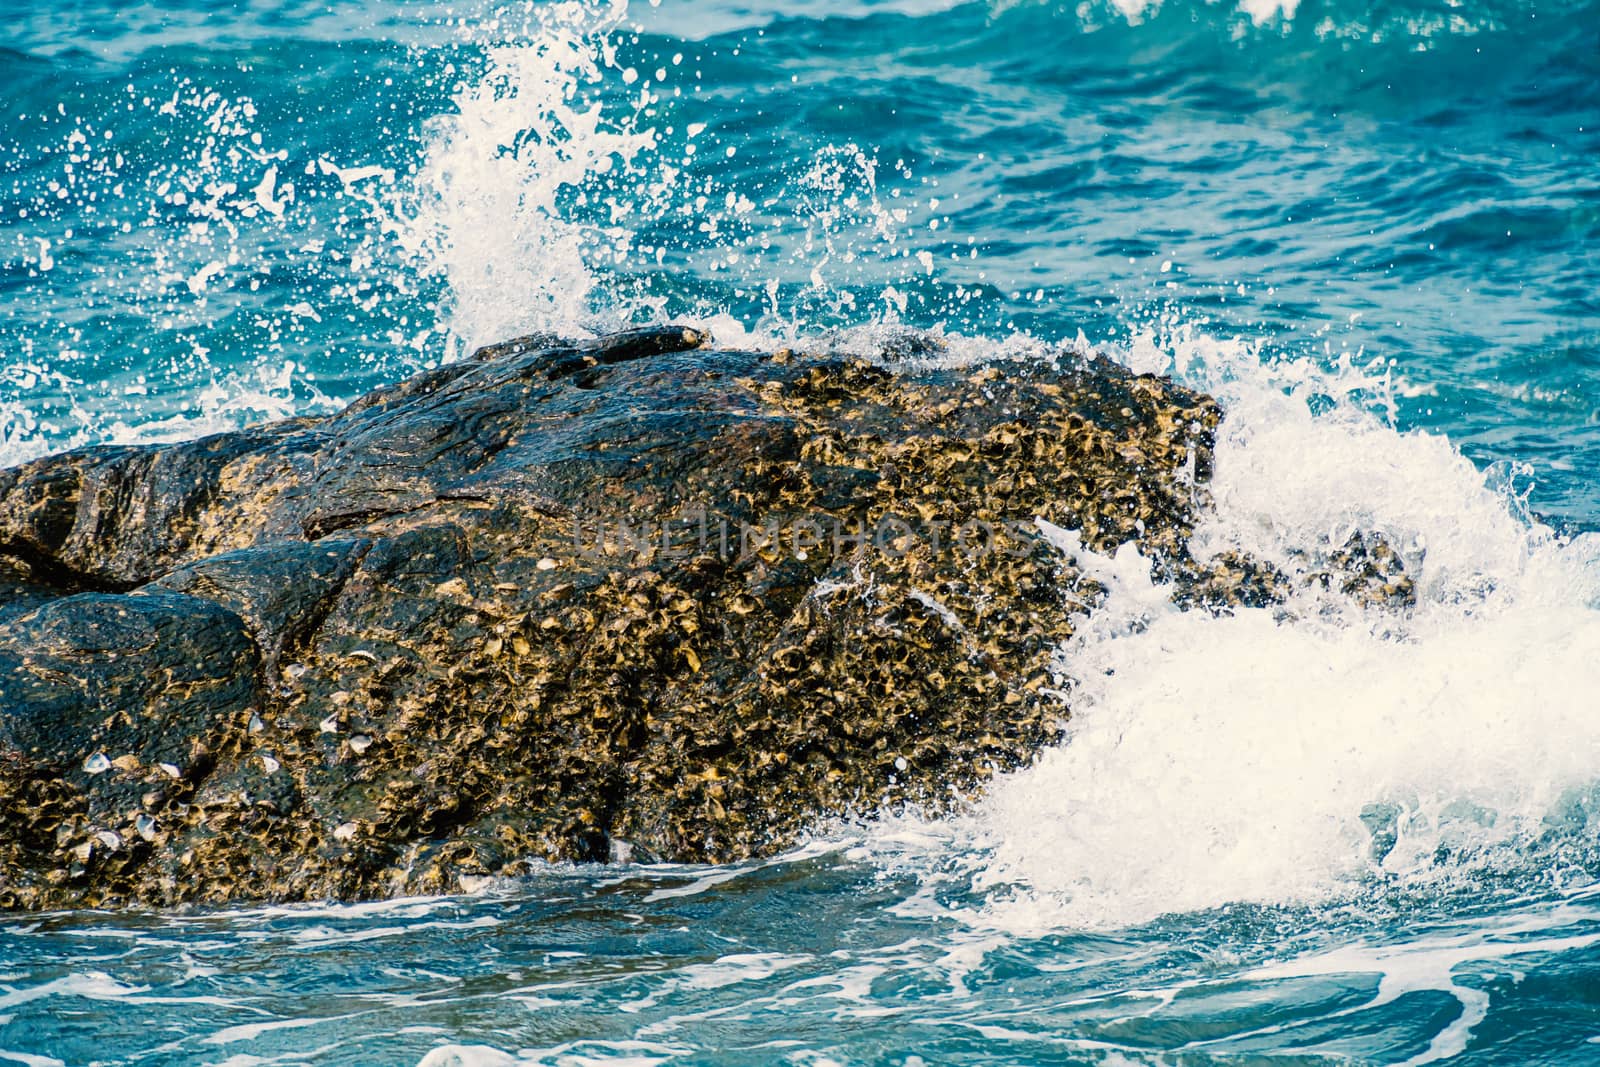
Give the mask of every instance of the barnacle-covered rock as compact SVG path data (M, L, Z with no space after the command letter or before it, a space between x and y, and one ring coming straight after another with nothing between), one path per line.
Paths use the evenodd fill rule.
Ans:
M1204 494L1218 409L1209 398L1091 357L939 366L935 341L877 357L719 350L692 329L645 329L586 343L521 338L367 396L330 418L290 420L174 446L82 449L0 473L0 907L378 896L459 889L464 878L521 873L533 860L729 860L782 848L822 816L901 803L940 807L1054 740L1067 713L1050 660L1100 592L1040 534L1036 519L1074 530L1100 552L1133 542L1162 568L1197 575L1185 547ZM1267 596L1264 574L1242 561L1214 566L1188 583L1199 602Z
M1365 606L1378 606L1396 610L1413 607L1416 602L1416 591L1405 562L1390 542L1376 533L1359 531L1351 534L1339 549L1330 554L1326 566L1310 575L1308 580L1329 589L1336 589L1345 596Z

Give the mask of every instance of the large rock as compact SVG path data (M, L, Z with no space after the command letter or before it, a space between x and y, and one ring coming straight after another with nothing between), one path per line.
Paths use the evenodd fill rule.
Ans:
M375 393L330 418L290 420L171 447L82 449L0 473L0 907L380 896L453 890L467 877L522 872L535 860L728 860L781 848L822 817L907 802L938 808L1056 738L1066 708L1049 672L1050 656L1099 592L1039 533L1036 518L1074 530L1100 551L1131 541L1176 572L1195 572L1183 547L1207 476L1216 405L1169 382L1084 357L940 369L916 353L875 359L715 350L692 330L657 327L577 345L526 338ZM1191 592L1230 581L1215 574L1188 582Z

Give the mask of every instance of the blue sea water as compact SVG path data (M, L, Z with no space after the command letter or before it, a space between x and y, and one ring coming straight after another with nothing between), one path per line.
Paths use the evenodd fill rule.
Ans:
M865 350L904 327L936 332L952 361L1084 344L1216 392L1228 409L1199 553L1241 548L1304 573L1360 529L1383 533L1412 567L1418 606L1399 618L1311 589L1279 613L1181 614L1131 555L1090 560L1111 592L1106 612L1059 657L1075 716L1063 743L956 815L932 822L907 813L824 827L795 854L732 868L564 868L464 897L316 907L0 917L0 1061L30 1064L293 1064L1600 1063L1600 373L1600 5L1593 0L711 0L405 3L340 0L3 0L0 92L0 465L87 443L172 439L342 404L370 388L519 332L583 333L664 318L706 324L723 342L773 346L808 338Z

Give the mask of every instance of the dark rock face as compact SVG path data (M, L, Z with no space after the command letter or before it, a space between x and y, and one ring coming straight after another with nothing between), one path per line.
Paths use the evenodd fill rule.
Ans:
M691 330L658 327L580 345L525 338L371 395L331 418L288 421L170 447L84 449L0 473L0 908L372 896L454 890L465 876L521 873L531 860L727 860L781 848L820 817L903 802L939 807L1055 739L1066 708L1052 688L1048 658L1100 592L1035 531L1035 516L1075 530L1100 551L1135 540L1204 602L1260 575L1202 572L1185 555L1219 413L1210 399L1096 359L930 370L851 358L713 350Z

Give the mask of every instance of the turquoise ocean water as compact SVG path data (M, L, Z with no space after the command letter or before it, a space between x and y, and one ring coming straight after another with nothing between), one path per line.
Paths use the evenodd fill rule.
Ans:
M722 341L767 347L807 337L865 351L906 327L943 334L947 360L1085 344L1213 391L1228 407L1200 553L1242 548L1303 573L1364 529L1397 545L1417 579L1417 607L1401 617L1309 590L1280 612L1177 613L1134 555L1090 560L1112 593L1100 618L1061 651L1076 714L1064 742L957 816L824 826L794 855L734 868L565 868L465 897L348 906L0 917L0 1064L921 1064L1600 1063L1600 29L1596 0L834 0L494 3L4 0L0 50L0 465L84 443L179 439L270 417L329 410L373 387L519 332L584 333L664 318L706 324Z

